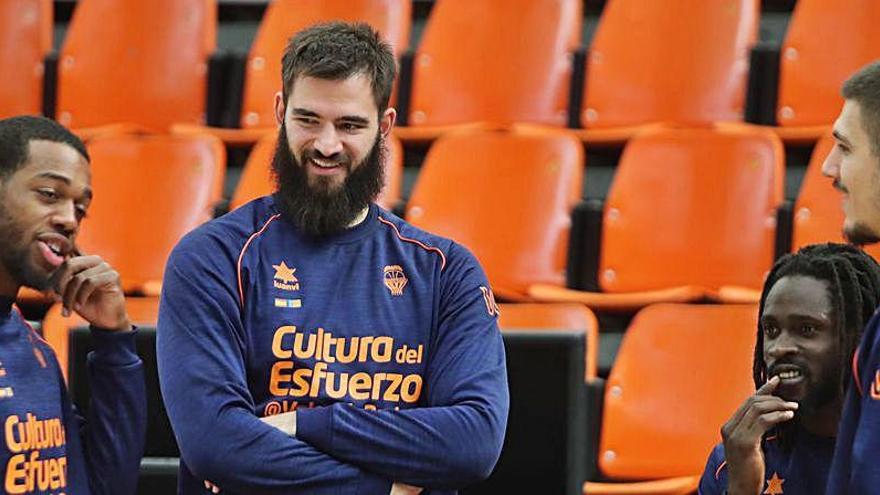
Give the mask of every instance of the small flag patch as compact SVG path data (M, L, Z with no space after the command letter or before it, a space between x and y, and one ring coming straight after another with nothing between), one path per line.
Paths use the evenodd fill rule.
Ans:
M275 298L274 303L275 307L286 308L301 308L302 304L301 299L291 299Z

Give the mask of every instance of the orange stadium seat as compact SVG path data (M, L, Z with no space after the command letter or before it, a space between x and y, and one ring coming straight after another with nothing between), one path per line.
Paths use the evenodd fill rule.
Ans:
M708 305L660 304L645 308L636 315L626 333L606 385L599 446L599 469L606 479L631 481L588 482L583 485L585 494L684 494L694 492L712 447L720 441L719 428L749 395L753 393L752 365L757 325L758 305Z
M221 141L212 136L162 136L121 135L96 137L88 146L92 161L92 186L95 196L76 242L84 253L98 253L119 272L126 292L158 296L167 256L178 240L186 233L212 217L214 207L220 196L225 168L225 151Z
M238 182L230 202L230 209L235 209L252 200L265 195L271 194L275 189L274 181L271 170L271 163L277 140L277 135L273 133L265 136L253 147ZM385 166L386 184L377 201L379 205L386 209L392 209L401 199L401 194L403 170L403 151L400 142L392 135L386 142L389 151Z
M814 141L825 133L839 114L843 101L840 95L840 88L845 79L862 66L880 57L880 35L876 28L880 15L880 4L874 0L852 0L844 2L829 0L797 0L781 51L777 111L777 133L787 141Z
M526 291L530 284L541 283L563 283L570 219L570 211L581 196L584 164L582 144L566 130L542 129L519 126L508 130L470 130L446 135L436 141L427 154L406 211L407 219L416 226L449 238L468 247L481 262L497 296L504 300L527 300Z
M62 316L62 304L55 304L49 310L44 317L41 328L43 337L54 348L62 372L67 378L69 370L68 358L69 354L69 341L68 337L70 329L89 325L87 322L75 313L68 317ZM157 322L159 302L159 297L126 297L126 309L132 324L139 326L155 326Z
M52 47L53 5L51 0L6 0L0 3L0 63L0 70L4 75L6 83L0 84L0 118L23 114L39 115L42 111L44 59Z
M584 377L587 382L597 377L598 322L592 311L582 305L573 303L542 304L532 303L523 303L511 304L499 304L499 328L505 332L521 330L581 330L585 332L586 353L585 360L586 367Z
M715 121L742 121L750 49L757 39L760 10L760 0L678 0L663 2L647 2L640 0L612 0L606 5L588 53L583 102L580 119L586 130L579 132L587 142L612 143L626 141L641 125L657 122L672 122L682 124L703 124Z
M572 53L581 44L582 0L484 0L476 2L453 0L436 0L413 62L412 89L406 127L398 127L397 134L404 141L429 141L451 128L472 122L489 122L503 124L525 122L564 127L567 122L567 105L572 66Z
M635 135L624 150L604 207L599 264L599 285L601 293L570 290L559 286L543 285L532 287L528 293L540 300L580 302L596 309L629 311L654 302L688 302L709 297L726 301L727 294L735 294L737 301L754 299L774 259L777 208L783 201L784 160L782 143L771 131L753 126L730 125L722 128L704 129L655 128Z
M830 133L822 137L815 147L797 199L794 206L794 219L792 237L792 253L805 245L827 242L845 242L842 233L844 214L841 207L842 194L833 188L831 179L822 175L821 169L824 162L834 145L834 139ZM865 250L876 259L880 260L880 245L867 245Z
M59 58L56 118L63 124L79 131L86 138L92 133L87 129L114 124L127 124L158 132L166 131L173 122L205 123L208 59L215 50L217 17L216 0L81 0L77 3Z

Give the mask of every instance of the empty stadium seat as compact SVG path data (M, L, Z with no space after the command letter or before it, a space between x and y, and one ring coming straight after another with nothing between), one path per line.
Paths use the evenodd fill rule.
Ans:
M498 323L501 330L507 332L522 330L582 330L585 334L586 351L585 362L585 380L589 381L597 377L598 322L592 311L580 304L570 303L545 304L529 303L508 304L499 304L500 311Z
M563 127L567 122L567 104L572 67L571 55L581 42L582 0L484 0L476 2L453 0L436 0L434 4L413 63L411 93L406 119L407 127L397 127L398 136L404 141L428 141L459 125L475 122L501 123L526 122Z
M407 220L421 228L452 239L470 249L480 261L497 296L503 300L525 300L528 285L542 283L563 283L571 209L581 196L584 161L582 144L566 130L528 128L521 126L507 130L476 130L451 134L438 139L428 152L406 210Z
M95 194L77 241L83 252L99 254L120 273L126 293L158 295L167 256L178 240L186 233L212 217L214 204L219 200L225 168L225 152L221 141L213 136L161 136L122 135L95 138L89 145L92 176L91 184Z
M777 106L777 132L787 141L814 141L823 135L833 123L839 113L843 103L840 93L841 86L845 79L862 66L880 57L880 35L876 28L880 15L880 4L874 0L854 0L843 2L828 0L797 0L780 54L779 83Z
M834 145L834 137L829 132L816 144L798 196L794 206L794 217L792 237L792 253L809 244L828 242L845 242L841 232L845 217L841 206L842 194L833 188L832 179L822 175L821 169L824 162ZM876 259L880 259L880 245L867 245L864 249Z
M277 140L277 135L273 133L264 136L252 149L238 182L230 203L230 209L234 209L254 199L274 192L275 186L271 170L271 163ZM389 210L394 208L401 198L401 194L403 170L403 152L401 144L392 134L386 141L389 153L385 165L385 174L386 184L376 202L381 206Z
M712 447L720 440L720 427L753 391L752 365L757 327L758 305L708 305L660 304L645 308L636 315L626 333L606 385L598 456L601 475L612 481L584 483L584 494L685 494L694 492Z
M657 122L669 122L692 125L720 121L742 121L750 49L757 39L760 10L760 0L727 0L723 1L681 0L650 2L639 0L613 0L607 2L589 50L580 120L586 130L579 133L587 142L610 143L626 141L641 125Z
M90 128L115 124L129 124L158 132L166 130L175 122L205 123L209 56L216 50L217 0L82 0L77 3L59 58L56 119L63 124L78 130L86 137Z
M636 135L625 148L604 206L599 258L598 285L602 292L576 291L544 284L530 288L529 293L538 300L580 302L596 309L629 311L654 302L686 302L709 298L724 300L726 292L743 288L756 295L774 259L777 208L783 201L784 160L782 143L772 131L752 126L731 126L710 129L655 128Z
M52 47L53 5L51 0L6 0L0 3L0 71L4 76L4 81L0 86L0 119L22 114L39 115L42 111L44 59Z

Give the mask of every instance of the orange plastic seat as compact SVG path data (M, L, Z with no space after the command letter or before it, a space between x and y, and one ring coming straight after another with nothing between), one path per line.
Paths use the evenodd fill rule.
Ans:
M800 192L794 206L794 220L792 236L792 253L805 245L828 242L845 242L842 231L845 216L841 207L841 193L833 188L832 179L823 176L821 171L822 165L834 146L834 140L831 134L826 134L816 145L801 186ZM876 259L880 259L880 245L867 245L864 250Z
M212 217L214 204L219 200L225 168L225 151L221 141L212 136L156 136L122 135L95 138L90 144L92 184L95 195L76 242L83 252L99 254L119 272L126 292L153 295L159 294L166 259L175 244L186 233Z
M52 47L53 5L51 0L6 0L0 3L0 70L4 75L4 83L0 84L0 119L22 114L41 115L43 90L44 58Z
M586 365L585 374L585 380L589 381L597 377L598 332L599 326L595 314L583 305L571 303L544 304L530 303L523 303L511 304L499 304L499 328L505 332L521 330L581 330L585 332L586 352L585 361Z
M435 142L427 154L407 208L406 218L416 226L452 239L470 249L480 261L497 296L503 300L526 301L526 288L535 283L563 284L571 209L581 196L584 161L582 144L571 134L563 130L547 130L516 127L508 130L467 131L443 136Z
M567 109L572 53L581 43L582 0L483 0L476 2L453 0L435 0L413 64L412 89L407 127L397 127L398 136L404 141L428 141L459 125L476 122L510 123L524 122L563 127L567 122Z
M85 320L75 313L68 317L62 316L62 304L55 304L47 312L42 323L42 333L44 338L52 347L56 354L62 372L67 379L68 370L69 342L68 336L70 329L89 325ZM138 326L153 326L157 325L159 301L159 297L126 297L126 308L131 324Z
M757 305L708 305L660 304L645 308L636 315L625 335L606 385L599 448L599 470L608 479L631 481L587 482L584 486L584 494L684 494L694 492L710 451L720 439L720 427L753 391L752 366L758 311Z
M174 122L204 123L206 103L208 60L215 48L216 40L217 8L215 0L82 0L77 3L60 55L59 62L56 117L61 123L89 136L91 128L118 123L134 124L151 131L163 132Z
M273 133L264 136L252 149L238 182L230 202L230 209L235 209L256 198L270 194L275 191L275 185L271 169L271 161L276 147L277 135ZM386 141L389 153L385 165L385 174L386 184L376 202L385 209L392 209L401 199L403 168L403 151L400 142L392 135Z
M658 122L671 122L690 125L724 121L742 121L750 49L757 39L760 10L760 0L729 0L725 1L683 0L648 2L640 0L615 0L607 3L589 50L580 120L586 130L579 132L582 138L591 143L612 143L625 141L643 125Z
M860 67L880 57L880 35L876 28L880 15L880 4L874 0L854 0L843 2L828 0L798 0L791 17L786 37L781 49L776 132L787 141L814 141L823 135L833 123L839 113L843 103L840 91L842 83Z
M782 144L776 135L765 129L743 125L712 129L658 128L635 135L624 150L604 207L599 266L599 293L572 290L546 285L532 287L528 292L538 300L580 302L595 309L627 311L657 302L687 302L708 298L724 300L725 288L731 288L738 302L743 301L741 287L750 292L758 291L774 260L777 209L783 200L784 161Z

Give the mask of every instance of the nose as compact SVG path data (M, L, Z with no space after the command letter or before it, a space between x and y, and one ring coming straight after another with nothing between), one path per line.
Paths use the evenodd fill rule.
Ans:
M836 144L830 152L823 163L821 170L824 176L835 179L839 179L840 175L840 153Z
M53 213L51 220L53 228L58 232L68 236L76 232L79 225L79 220L74 202L72 201L59 201Z
M779 359L787 355L797 354L798 350L795 340L790 337L788 332L782 331L776 338L770 341L765 344L767 348L766 352L768 356L774 359Z
M343 150L342 142L339 138L336 128L331 122L322 127L314 142L314 149L325 157L329 157Z

